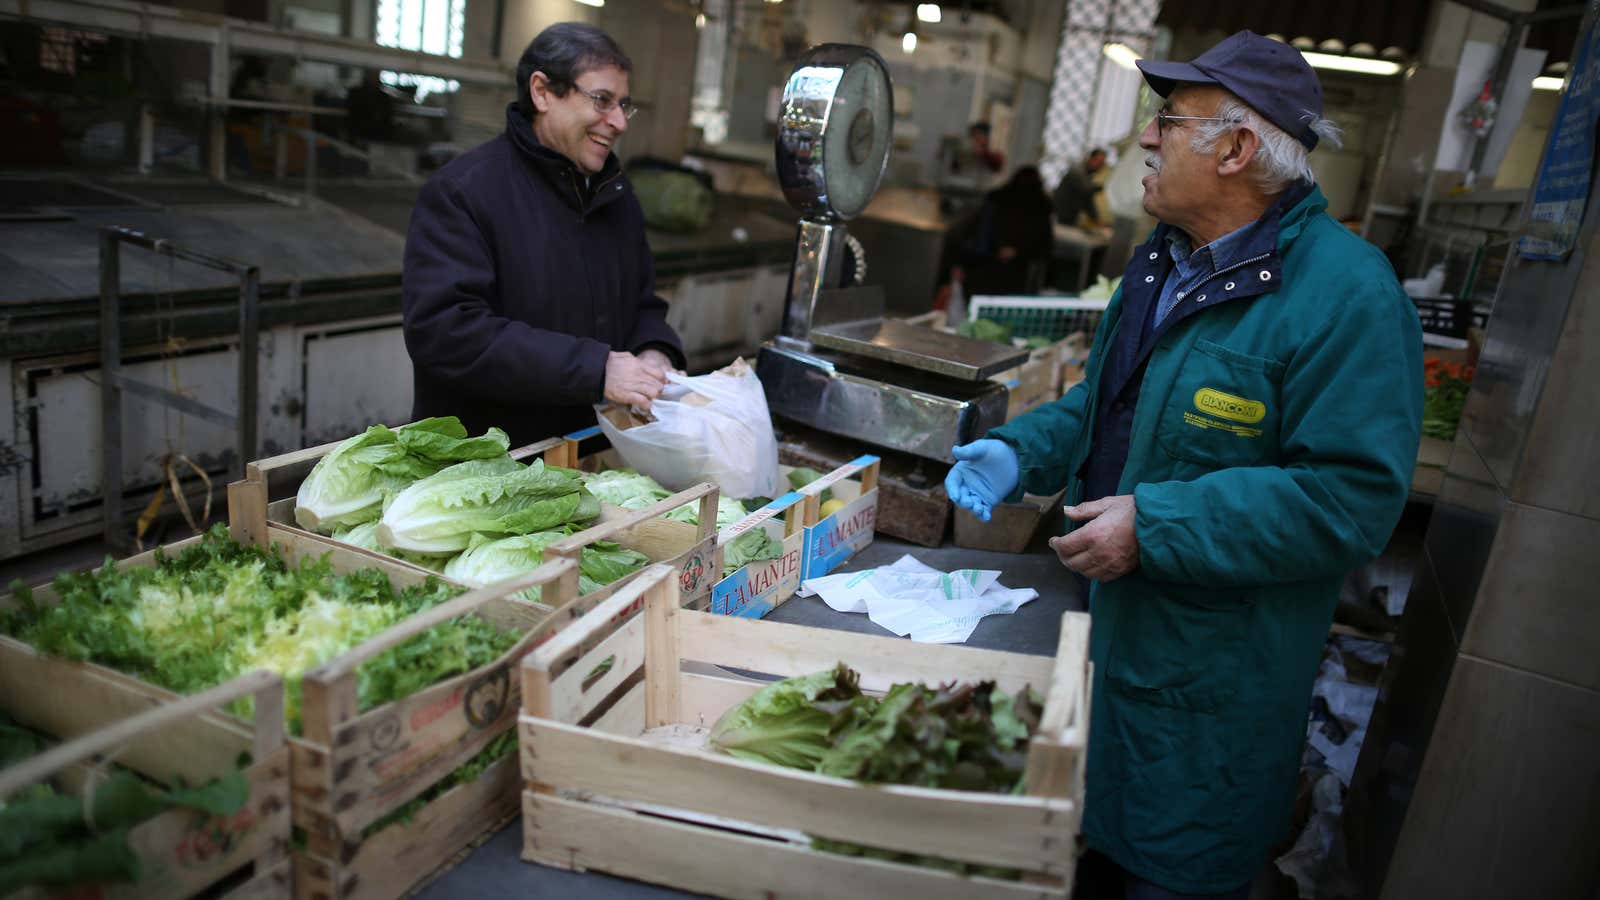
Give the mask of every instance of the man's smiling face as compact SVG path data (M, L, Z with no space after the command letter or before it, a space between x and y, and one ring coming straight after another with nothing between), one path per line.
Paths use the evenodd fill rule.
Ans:
M563 154L585 173L594 175L602 169L614 143L627 129L628 121L619 105L606 112L600 112L592 95L607 95L615 101L629 97L629 74L613 65L584 72L576 80L576 85L567 85L565 94L558 97L541 71L531 75L530 90L537 112L533 124L534 133L542 144Z

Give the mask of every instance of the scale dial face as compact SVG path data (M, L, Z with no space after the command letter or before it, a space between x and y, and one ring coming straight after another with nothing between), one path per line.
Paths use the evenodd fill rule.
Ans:
M775 153L779 179L788 200L808 218L824 221L850 219L864 210L880 184L891 151L893 124L892 87L886 64L878 54L865 47L825 43L808 51L799 61L784 89Z

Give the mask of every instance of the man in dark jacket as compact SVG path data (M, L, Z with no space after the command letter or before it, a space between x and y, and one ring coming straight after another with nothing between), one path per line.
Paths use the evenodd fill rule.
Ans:
M458 157L431 178L420 194L411 218L404 259L403 307L405 340L414 365L414 417L457 415L472 432L501 426L519 445L596 424L592 404L602 401L646 407L659 394L669 371L685 365L680 339L666 322L667 303L654 293L654 272L641 209L612 149L636 108L629 97L630 60L606 33L587 24L561 23L542 31L522 54L518 67L518 101L508 106L506 133Z

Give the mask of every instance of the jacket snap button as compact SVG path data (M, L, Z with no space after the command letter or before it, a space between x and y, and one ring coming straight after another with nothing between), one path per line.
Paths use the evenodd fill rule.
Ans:
M1196 303L1203 303L1206 299L1206 295L1200 295L1197 299Z
M1149 259L1153 261L1158 259L1159 255L1158 252L1153 252L1149 254Z
M1151 283L1155 280L1153 275L1148 275L1144 278L1146 283Z
M1232 290L1236 287L1234 282L1229 282L1225 284L1225 290Z
M1175 294L1175 299L1181 301L1186 296L1186 292L1180 291Z
M1270 272L1266 270L1262 270L1259 274L1260 280L1264 282L1269 281L1272 277Z

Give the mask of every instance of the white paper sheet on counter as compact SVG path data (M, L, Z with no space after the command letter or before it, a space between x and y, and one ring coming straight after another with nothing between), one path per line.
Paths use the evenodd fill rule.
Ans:
M1000 571L964 569L949 573L939 572L907 554L889 566L810 579L802 583L798 595L805 597L817 595L836 612L865 613L872 622L898 635L929 643L964 643L984 616L1011 613L1039 595L1032 589L1009 589L998 583Z

